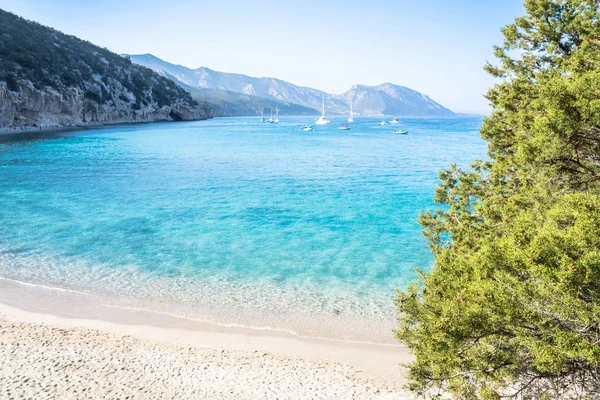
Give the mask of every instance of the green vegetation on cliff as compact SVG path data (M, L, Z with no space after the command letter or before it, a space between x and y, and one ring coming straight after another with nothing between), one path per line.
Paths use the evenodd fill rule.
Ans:
M19 92L24 84L41 91L50 90L61 93L68 89L80 89L87 100L103 106L115 106L119 101L123 104L129 103L132 110L139 110L147 106L156 107L171 106L198 107L198 103L192 98L190 94L170 80L160 76L150 69L133 64L127 59L90 43L33 22L25 20L13 14L0 10L0 82L5 81L10 92Z
M430 273L421 273L422 280L398 295L399 325L396 336L411 349L416 358L410 365L411 388L418 392L445 391L463 399L512 397L533 398L584 398L600 392L600 7L598 0L525 0L526 15L503 29L505 44L494 51L500 63L485 67L493 76L504 79L487 94L494 110L481 129L481 134L489 143L490 162L476 162L469 171L452 168L439 174L442 181L436 192L436 202L447 205L444 211L428 212L421 216L421 223L435 257L435 264Z

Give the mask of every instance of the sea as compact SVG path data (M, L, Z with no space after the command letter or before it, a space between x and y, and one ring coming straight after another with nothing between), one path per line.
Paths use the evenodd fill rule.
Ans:
M301 125L314 123L314 117L280 117L280 124L261 123L258 117L218 118L204 121L115 126L66 132L9 134L0 136L0 278L46 287L98 295L110 305L145 309L218 324L291 332L297 335L354 341L393 343L393 331L397 317L393 302L396 291L418 278L415 269L430 270L434 261L418 223L419 213L441 207L433 202L439 171L453 164L467 168L476 159L486 158L486 145L477 132L483 119L475 115L450 118L401 118L397 126L390 123L392 117L356 118L349 131L338 130L346 118L333 118L331 124L304 131ZM406 136L392 133L397 129L408 130Z

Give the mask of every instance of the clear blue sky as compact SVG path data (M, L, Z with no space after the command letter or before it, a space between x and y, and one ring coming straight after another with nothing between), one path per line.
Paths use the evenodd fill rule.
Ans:
M390 82L410 87L429 95L435 100L456 111L463 112L486 112L488 107L483 95L494 81L481 69L486 60L493 60L492 45L502 43L501 28L523 12L522 0L437 0L319 1L175 0L0 0L0 8L85 39L118 53L151 53L167 61L191 67L205 66L220 71L242 73L253 76L273 76L300 85L312 87L334 93L344 92L357 83L369 85Z

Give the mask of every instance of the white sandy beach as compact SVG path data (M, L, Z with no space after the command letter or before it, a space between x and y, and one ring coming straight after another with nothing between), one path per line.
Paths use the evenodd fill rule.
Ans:
M259 399L265 398L296 399L316 398L329 399L371 398L400 399L411 398L401 388L404 382L399 364L411 359L405 347L298 337L285 333L215 325L147 312L106 307L92 296L27 285L0 279L0 398L64 399L69 398L113 398L160 399L164 398Z

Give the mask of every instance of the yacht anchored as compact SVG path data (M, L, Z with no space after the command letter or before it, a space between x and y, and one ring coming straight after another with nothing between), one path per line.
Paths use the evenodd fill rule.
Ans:
M270 123L275 123L275 121L273 117L273 110L272 108L270 109L271 113L270 117L268 121Z
M325 116L324 93L322 99L322 114L320 118L314 123L317 125L323 125L330 124L331 122L331 121L326 119Z

